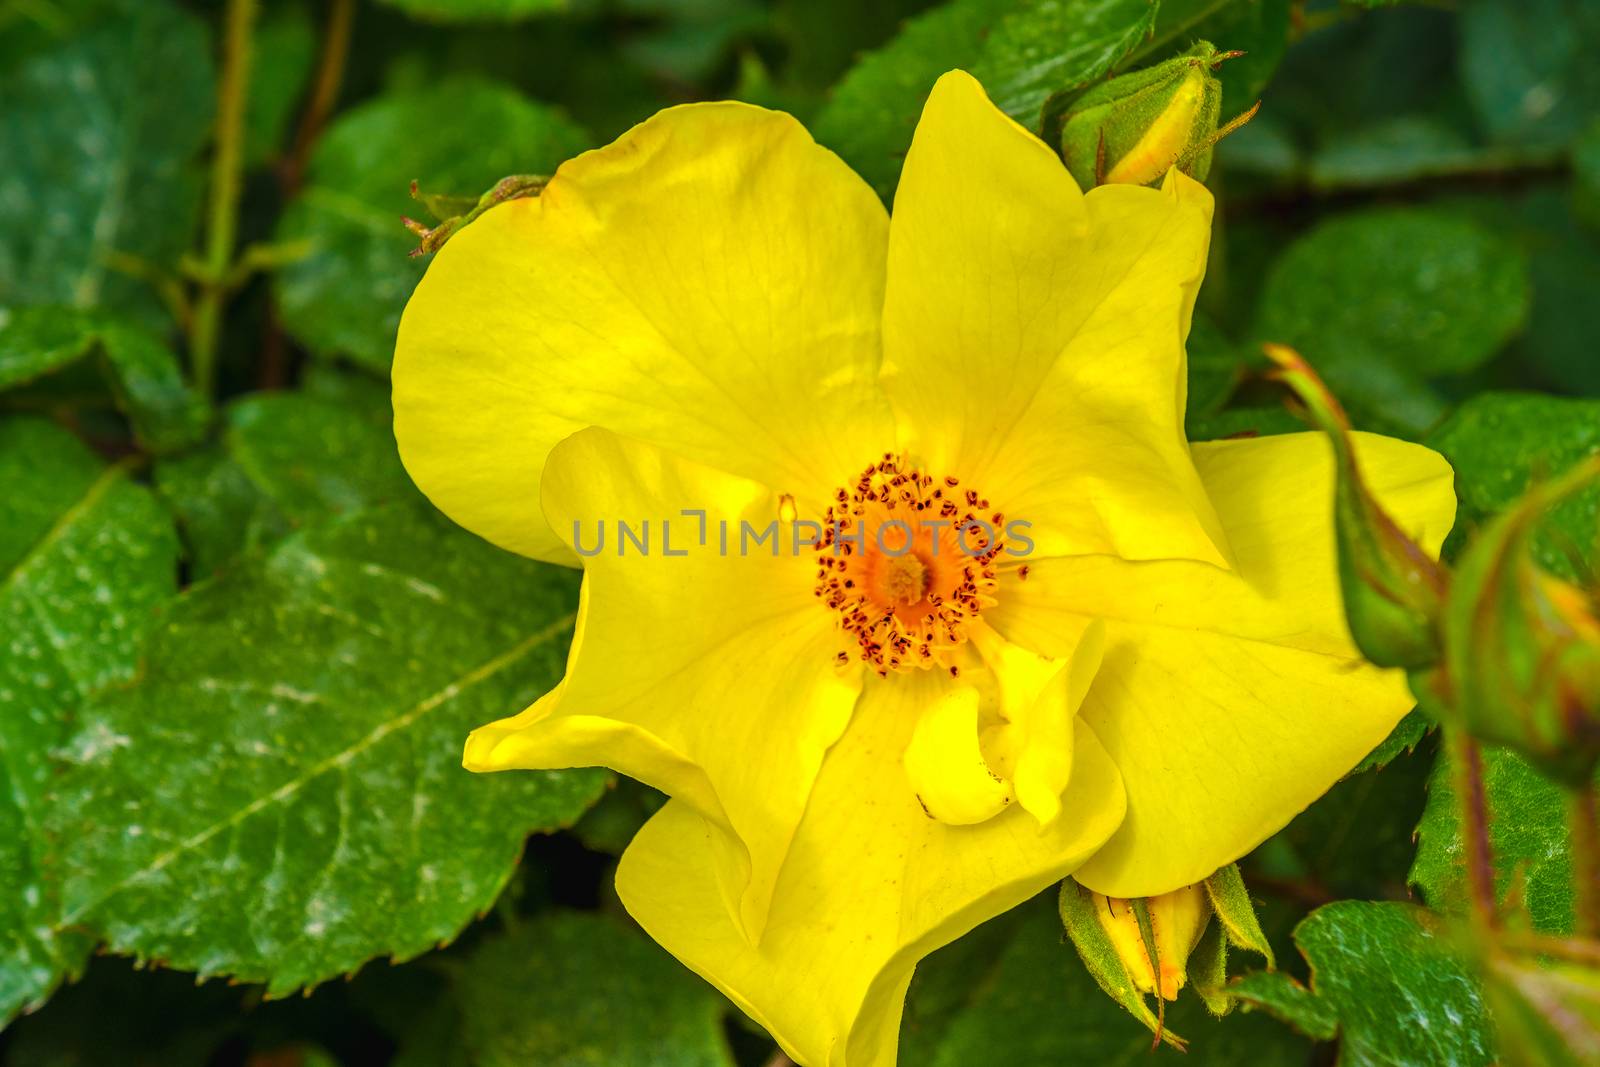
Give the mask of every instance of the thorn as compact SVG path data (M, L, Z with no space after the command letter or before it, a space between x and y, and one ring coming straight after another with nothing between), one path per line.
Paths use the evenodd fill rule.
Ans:
M1262 100L1257 100L1250 108L1218 128L1206 141L1206 147L1212 147L1231 134L1241 128L1254 118L1262 106Z

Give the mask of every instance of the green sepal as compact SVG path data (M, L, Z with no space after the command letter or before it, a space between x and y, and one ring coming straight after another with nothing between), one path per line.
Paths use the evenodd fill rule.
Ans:
M1351 440L1349 420L1336 399L1301 356L1285 346L1270 344L1263 347L1279 368L1274 376L1288 387L1304 406L1306 419L1326 434L1333 448L1336 469L1335 523L1340 583L1345 613L1353 639L1364 657L1377 666L1420 670L1437 662L1440 655L1439 619L1448 583L1448 572L1401 529L1371 494L1360 472Z
M1218 1017L1228 1014L1234 1004L1226 989L1227 975L1226 967L1229 938L1223 931L1222 924L1211 924L1190 956L1187 966L1190 986L1201 999L1210 1013Z
M1276 967L1272 948L1261 927L1247 889L1237 864L1229 864L1206 879L1203 884L1219 926L1224 930L1227 941L1235 947L1254 952L1265 959L1270 970Z
M403 225L420 239L419 247L411 254L415 256L437 252L457 230L473 221L490 208L509 200L538 196L550 179L545 175L512 175L501 179L490 189L477 198L421 192L416 181L411 184L411 196L422 203L438 221L432 228L409 218L402 218Z
M1090 974L1105 993L1147 1027L1164 1042L1181 1051L1187 1046L1185 1039L1165 1028L1135 984L1114 944L1097 917L1091 893L1069 877L1061 884L1058 906L1064 929Z

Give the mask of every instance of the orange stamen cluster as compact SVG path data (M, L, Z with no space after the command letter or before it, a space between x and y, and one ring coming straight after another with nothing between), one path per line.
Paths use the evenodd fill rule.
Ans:
M840 488L825 515L821 539L814 547L819 562L815 595L839 615L843 630L855 643L859 657L879 673L933 667L944 654L966 640L968 626L993 599L996 583L996 560L1003 548L1004 515L991 510L989 501L954 477L935 478L908 465L902 457L889 453L865 469L852 486ZM849 661L851 653L841 652L841 661Z

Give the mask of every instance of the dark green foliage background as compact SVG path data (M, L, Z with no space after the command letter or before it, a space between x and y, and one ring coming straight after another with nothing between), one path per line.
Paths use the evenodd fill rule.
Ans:
M969 68L1015 119L1036 126L1046 97L1175 54L1200 37L1249 54L1222 68L1226 116L1262 98L1261 115L1217 151L1215 247L1189 348L1191 437L1295 430L1255 351L1263 339L1296 344L1328 378L1361 426L1432 444L1456 466L1462 509L1450 550L1526 488L1600 447L1600 0L1466 0L1445 6L1246 0L357 0L342 85L320 129L304 120L323 57L330 3L263 0L245 117L240 237L262 265L233 292L221 330L218 397L195 391L181 262L199 247L220 62L223 0L0 0L0 1025L0 1065L707 1065L769 1063L773 1045L720 997L632 928L609 887L616 857L660 797L597 771L475 777L457 765L468 728L521 707L559 678L576 598L574 576L499 553L433 513L400 469L389 430L387 371L398 314L425 267L398 216L427 216L407 189L474 197L506 173L546 172L671 103L732 96L794 112L890 201L923 97L943 70ZM1241 1010L1218 1022L1190 995L1168 1012L1196 1064L1490 1064L1496 1038L1475 979L1449 953L1443 917L1462 908L1460 832L1438 743L1414 715L1359 769L1241 864L1284 970L1240 978ZM938 1067L1131 1063L1174 1056L1098 990L1062 937L1050 899L1040 898L934 955L917 975L907 1006L901 1061ZM1573 907L1560 795L1513 755L1486 754L1500 891L1520 893L1541 931L1569 931ZM1593 578L1600 494L1567 502L1538 550L1552 570Z

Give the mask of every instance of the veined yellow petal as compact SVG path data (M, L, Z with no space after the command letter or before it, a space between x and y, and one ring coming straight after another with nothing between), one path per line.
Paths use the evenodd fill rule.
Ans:
M876 384L887 218L872 190L788 115L732 102L670 108L635 127L611 145L565 163L537 198L511 201L494 208L456 235L438 254L408 304L400 326L393 371L396 434L404 464L422 490L453 519L503 547L546 560L574 564L574 556L543 521L537 491L547 454L560 439L587 426L603 426L805 499L827 494L893 437L888 409Z
M1087 727L1077 727L1075 771L1062 803L1069 813L1043 832L1026 812L1012 809L976 826L955 826L929 819L913 796L897 758L910 739L920 709L936 701L949 678L930 672L870 679L848 730L829 752L775 892L766 935L758 948L744 940L719 903L709 868L717 831L687 805L673 800L645 826L623 857L616 884L626 907L654 938L718 987L770 1032L796 1061L809 1067L894 1067L903 998L914 967L924 955L1065 876L1113 830L1122 815L1121 788L1114 768Z
M1104 657L1106 627L1097 619L1088 628L1069 659L1029 708L1011 778L1020 804L1044 826L1055 820L1062 811L1060 798L1071 777L1073 724Z
M954 473L981 489L1007 516L1031 522L1036 557L1104 552L1130 559L1182 558L1227 564L1226 541L1183 438L1185 336L1206 260L1213 201L1204 187L1175 172L1160 190L1125 186L1103 187L1082 195L1054 152L995 108L974 79L959 70L941 77L926 105L897 192L891 229L884 323L884 382L915 451L930 468Z
M663 452L651 446L594 427L569 437L553 450L544 473L544 505L551 527L587 553L595 549L598 522L610 527L603 550L587 557L580 623L561 687L520 715L479 729L467 742L466 764L476 770L606 765L675 795L722 830L718 900L730 902L746 936L759 940L775 880L826 750L845 728L860 689L860 665L842 669L833 660L841 645L831 616L814 602L810 563L742 534L741 522L759 534L778 522L782 501L767 488ZM614 532L618 518L638 532L648 523L648 554Z
M1414 703L1400 673L1366 666L1349 638L1341 607L1332 521L1333 467L1327 443L1318 433L1195 445L1196 462L1236 552L1236 572L1184 561L1133 563L1107 558L1046 560L1032 566L1027 581L1012 584L985 618L1009 638L1048 653L1072 647L1086 618L1107 619L1107 650L1081 711L1126 778L1130 812L1119 833L1074 876L1094 891L1118 897L1154 896L1202 879L1260 843L1321 794L1375 746ZM1450 466L1428 448L1360 433L1355 439L1364 474L1377 498L1428 551L1436 553L1453 520L1455 503Z
M979 746L979 692L970 686L953 684L921 711L903 757L904 767L912 788L929 817L955 825L968 825L984 821L1000 813L1014 798L1010 784L989 767Z
M1071 778L1074 720L1103 655L1106 629L1100 620L1083 619L1075 636L1058 632L1057 656L1047 656L1008 640L982 621L972 628L972 640L997 689L995 700L1002 723L988 732L986 748L996 769L1009 781L1022 808L1045 826L1061 812L1060 796Z

